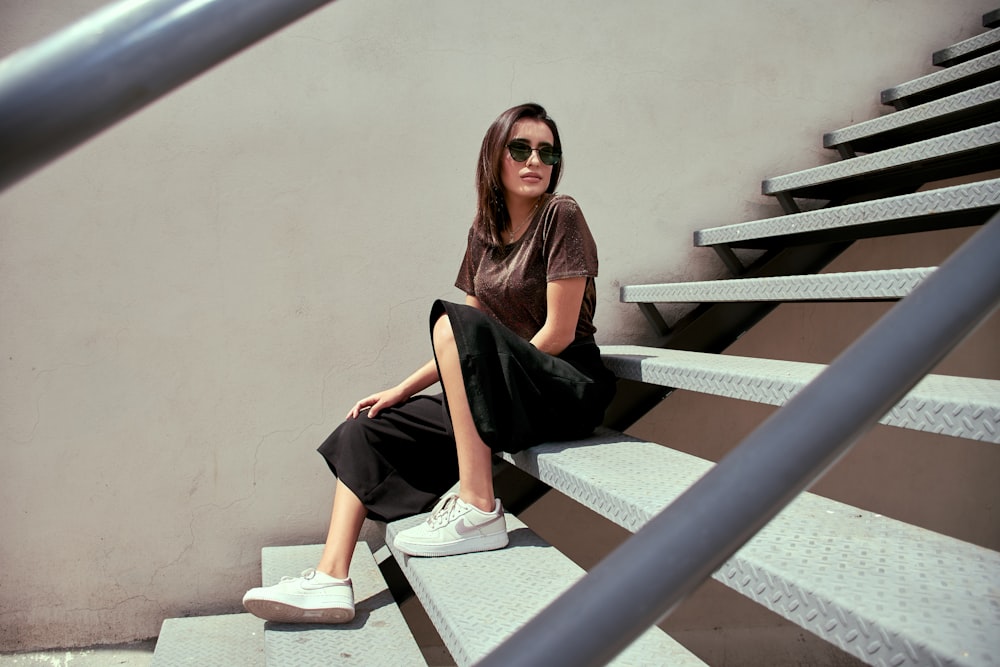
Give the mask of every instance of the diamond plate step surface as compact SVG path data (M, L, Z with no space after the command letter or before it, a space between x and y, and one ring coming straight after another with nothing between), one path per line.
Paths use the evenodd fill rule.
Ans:
M933 65L950 67L993 51L1000 49L1000 29L995 29L978 35L933 53L932 59Z
M621 378L726 397L773 405L782 405L824 369L825 365L634 346L603 346L601 350L605 365ZM1000 380L981 379L929 374L880 420L882 424L1000 444Z
M759 247L778 243L783 246L790 242L805 243L818 236L839 237L852 239L879 235L882 230L892 231L897 226L909 231L947 227L956 217L964 224L982 224L1000 205L1000 179L991 179L963 185L807 212L711 228L695 232L694 239L695 246L729 245L737 247Z
M406 556L390 548L458 665L470 665L482 658L584 575L584 571L529 529L515 517L509 514L506 519L511 543L503 550L441 558L419 558ZM656 627L645 633L610 665L705 665L702 661ZM425 519L426 514L388 524L386 542L391 545L398 532Z
M1000 554L808 493L794 501L715 573L714 578L872 665L1000 665L1000 606L995 603L1000 586ZM562 492L631 531L637 530L710 469L711 462L658 445L605 430L584 441L544 445L504 458Z
M322 667L336 665L352 665L376 667L387 665L426 665L423 656L388 588L367 545L360 541L355 550L350 571L355 593L356 617L351 623L340 625L301 625L267 623L264 627L264 642L268 667ZM304 570L315 565L322 550L322 544L290 547L267 547L262 550L262 579L264 586L276 583L284 576L296 576Z
M620 301L630 303L680 303L770 301L890 300L905 297L933 272L933 268L903 269L772 277L623 286L620 291Z
M264 642L264 622L249 614L226 615L168 619L163 622L151 663L151 667L169 667L219 665L236 665L248 667L263 667L265 663Z
M823 147L830 148L846 145L859 152L872 152L930 138L934 136L966 129L975 125L1000 120L1000 82L995 82L905 110L887 114L880 117L827 133L823 137Z
M891 149L768 179L762 182L762 193L766 195L788 194L792 196L820 199L831 199L843 193L849 187L863 181L872 189L910 185L915 186L947 176L957 176L976 172L1000 164L1000 121Z
M892 105L898 108L904 108L938 99L962 90L979 86L996 80L1000 75L1000 52L993 52L948 68L910 81L882 91L880 97L883 104Z

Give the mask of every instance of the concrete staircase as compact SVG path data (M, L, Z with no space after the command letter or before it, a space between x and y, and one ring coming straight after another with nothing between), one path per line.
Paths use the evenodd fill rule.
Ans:
M715 248L734 275L729 281L623 286L621 300L638 304L663 340L663 347L605 346L601 349L608 366L623 380L643 387L659 401L673 388L781 406L823 368L819 365L719 354L721 348L762 317L757 309L788 301L896 300L903 298L933 271L933 267L822 274L815 268L857 239L984 224L1000 207L1000 179L976 176L1000 165L1000 17L994 11L983 18L988 31L932 55L941 71L882 92L882 101L898 111L824 135L823 144L843 158L837 162L763 181L763 192L778 199L787 215L697 231L694 245ZM1000 665L1000 553L806 492L714 574L715 579L871 665ZM512 544L502 551L439 559L412 558L379 550L379 560L397 562L458 665L474 664L585 573L513 515L507 515ZM243 615L164 621L153 665L425 665L367 544L359 544L353 569L359 616L347 627L273 626ZM636 531L708 470L712 462L606 428L583 441L542 445L503 459L630 531ZM883 418L883 424L1000 444L1000 381L929 375ZM623 665L704 665L697 656L654 626L614 662ZM262 556L264 585L314 565L319 546L266 548ZM668 326L657 303L698 303L692 314ZM921 191L925 183L958 176L968 183ZM734 250L763 250L762 258L745 267ZM415 517L386 526L387 543L400 530L422 519ZM803 275L787 275L797 263L812 268ZM712 329L710 338L690 333Z

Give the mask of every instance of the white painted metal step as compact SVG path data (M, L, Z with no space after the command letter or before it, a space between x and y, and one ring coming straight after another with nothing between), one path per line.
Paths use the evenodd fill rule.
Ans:
M932 63L936 66L950 67L993 51L1000 49L1000 29L994 29L932 53Z
M442 558L422 558L406 556L390 548L458 665L471 665L481 659L584 575L584 571L508 513L507 522L510 544L502 550ZM669 665L673 666L704 665L702 661L655 626L645 633L610 665ZM386 543L391 545L397 532L426 519L425 514L387 525Z
M1000 206L1000 179L990 179L973 183L795 214L710 228L694 232L694 245L701 247L719 245L755 248L776 244L784 246L810 242L819 237L852 239L877 236L884 232L901 231L910 232L946 228L956 219L963 224L983 224Z
M760 302L893 300L905 297L933 272L934 268L917 268L738 279L623 286L620 291L620 301L630 303Z
M765 180L762 184L762 193L766 195L785 195L815 199L830 199L848 192L861 181L873 189L910 185L915 186L942 178L963 175L997 167L1000 162L1000 122L995 122L926 140Z
M1000 75L1000 52L993 52L934 73L910 81L882 91L881 103L901 109L944 97L960 90L976 87L996 80Z
M994 82L911 108L888 114L824 134L823 147L841 149L842 152L873 152L969 128L976 125L1000 120L1000 82Z
M426 665L425 660L386 584L368 545L360 541L356 547L350 571L355 593L356 616L352 622L341 625L278 624L266 623L264 633L267 667L324 667L338 665L381 667L385 665ZM284 576L297 576L304 570L316 565L322 550L322 544L290 547L267 547L262 550L262 580L264 586L276 583Z
M1000 588L1000 554L809 493L802 494L716 572L714 578L872 665L950 665L975 666L1000 664L1000 605L996 605L996 593ZM711 468L711 462L658 445L608 431L584 441L543 445L504 458L567 495L631 531L636 531Z
M636 346L601 345L604 364L619 377L646 383L772 405L782 405L820 373L826 365ZM1000 444L1000 380L969 378L931 374L927 376L881 419L882 424Z
M263 667L265 663L264 642L264 622L249 614L226 615L167 619L162 624L150 667L202 667L210 665L238 665L242 667Z

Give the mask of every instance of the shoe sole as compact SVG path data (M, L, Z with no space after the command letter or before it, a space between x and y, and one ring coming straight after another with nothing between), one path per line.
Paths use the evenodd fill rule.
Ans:
M401 541L397 535L394 545L398 550L409 556L428 557L438 557L458 555L496 550L506 547L509 542L507 532L494 535L462 540L445 544L414 544Z
M353 620L355 613L353 609L337 608L307 609L284 603L266 600L246 600L244 606L248 612L259 618L276 623L305 623L328 624L341 624Z

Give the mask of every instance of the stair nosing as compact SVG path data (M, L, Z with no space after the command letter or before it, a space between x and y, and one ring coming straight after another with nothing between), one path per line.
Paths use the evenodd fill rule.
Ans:
M1000 553L804 492L712 575L718 580L838 646L869 661L878 659L893 664L900 647L891 643L901 637L921 660L962 663L970 655L977 660L989 639L969 635L974 625L1000 621L998 609L980 591L1000 586ZM711 463L697 457L607 430L585 441L543 445L503 458L634 533L712 467ZM973 600L957 611L952 609L951 586L964 588ZM915 564L931 564L937 576L929 580ZM890 609L876 592L901 596ZM950 563L942 575L937 559L946 557ZM948 618L950 627L941 627L940 618ZM966 634L956 639L956 630L965 628Z
M932 91L936 88L959 81L964 78L979 74L1000 66L1000 53L994 52L958 64L953 66L897 85L882 91L880 95L882 104L890 104L901 101L913 96Z
M1000 45L1000 27L979 34L937 51L932 54L932 64L939 66L947 66L958 59L964 58L977 51Z
M883 133L899 130L943 116L962 111L967 111L1000 100L1000 81L990 83L917 106L883 115L876 118L826 133L823 137L823 147L832 148L855 141L873 138Z
M620 291L620 301L627 303L678 303L776 301L780 302L885 299L897 299L905 297L933 272L934 267L913 268L815 274L668 283L623 286Z
M511 544L504 549L444 558L417 558L401 554L392 543L399 531L425 520L425 514L387 524L386 542L448 648L459 665L472 664L483 657L585 574L581 568L534 533L515 516L506 514ZM702 661L655 625L643 634L611 664L658 664L705 665ZM513 585L516 599L512 600L496 591L510 591Z
M695 233L695 245L701 247L852 227L858 227L875 223L991 207L1000 206L1000 177L966 184L846 205L704 229Z
M782 405L804 387L826 367L822 364L756 358L634 346L601 345L601 350L605 365L617 375L626 379L771 405ZM881 424L1000 444L1000 380L929 374L879 420Z
M896 169L911 168L919 164L949 158L971 151L1000 146L1000 121L979 126L866 155L827 164L767 179L762 182L762 194L769 195L788 193L795 196L800 192L837 184L850 179L881 174Z

